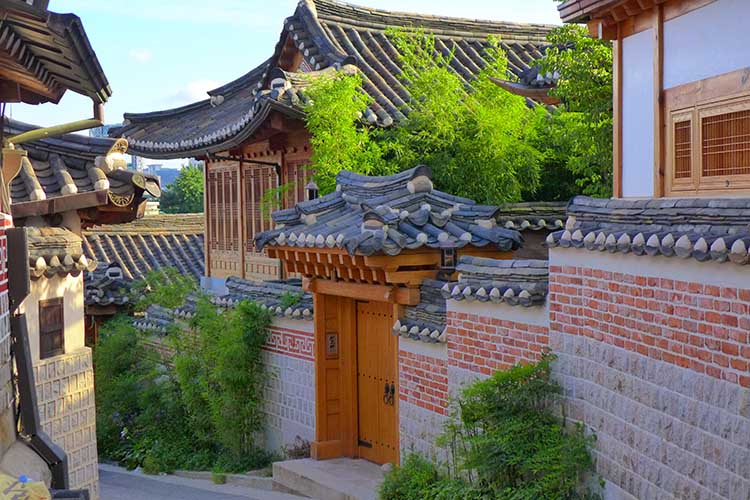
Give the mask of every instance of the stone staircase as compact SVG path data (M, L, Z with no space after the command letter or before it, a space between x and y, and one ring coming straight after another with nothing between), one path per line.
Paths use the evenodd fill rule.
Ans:
M273 463L273 481L283 489L311 498L319 500L378 500L377 488L383 479L383 472L380 466L364 460L346 459L336 459L321 461L310 459L304 459Z

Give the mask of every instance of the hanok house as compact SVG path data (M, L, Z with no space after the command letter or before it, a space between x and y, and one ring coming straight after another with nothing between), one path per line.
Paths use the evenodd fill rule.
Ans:
M660 1L570 0L558 6L564 22L588 23L592 35L614 42L614 199L575 198L570 206L567 228L550 236L550 342L559 357L558 372L569 397L568 415L591 426L597 432L597 467L612 498L749 498L750 492L750 274L748 263L750 207L750 86L750 55L745 48L750 38L744 21L750 14L750 3L732 0L680 0Z
M71 487L88 489L93 499L98 497L98 483L93 376L91 352L85 344L84 321L84 273L94 271L97 260L86 256L83 246L82 229L95 224L124 222L137 219L145 208L145 194L160 195L157 178L126 170L124 155L128 145L125 140L99 139L73 134L25 142L11 151L20 158L20 169L10 183L11 207L15 227L24 228L28 245L27 260L30 292L18 309L26 318L31 362L33 366L40 426L67 454ZM27 132L34 127L10 121L5 128L6 137Z
M142 279L150 272L173 268L184 276L192 276L198 283L204 274L204 214L162 214L148 215L131 223L108 225L96 225L83 231L83 253L90 259L99 263L95 270L85 274L84 285L86 324L86 345L93 347L96 343L101 322L119 312L126 312L133 306L131 285Z
M141 156L153 158L176 158L193 157L205 160L206 212L206 267L207 285L218 289L225 278L235 276L251 279L277 279L285 276L277 260L254 249L253 238L273 226L261 200L269 189L291 183L294 187L283 197L283 208L290 208L310 197L306 189L312 173L305 169L312 153L304 121L305 87L321 72L339 70L360 72L364 80L363 90L375 100L362 117L370 125L388 127L402 120L409 111L409 95L399 79L400 63L397 51L385 33L388 28L421 28L436 35L438 49L446 54L453 50L452 68L468 83L486 63L483 57L490 35L500 36L513 74L521 75L530 70L541 55L550 26L456 19L391 12L354 6L330 0L302 0L293 15L287 19L275 50L270 58L237 80L209 92L206 100L180 108L144 114L125 114L125 125L114 133L129 140L131 151ZM558 206L551 218L535 218L546 223L543 229L556 229L555 222L561 218L562 207Z
M74 235L65 233L64 225L75 224L72 216L78 208L102 206L83 196L75 196L71 175L66 166L40 169L41 179L36 176L36 159L16 146L44 136L52 137L101 124L103 105L112 93L78 16L48 12L46 0L10 0L1 4L0 43L0 102L28 104L57 103L68 89L86 96L93 102L93 118L46 129L33 131L7 130L3 119L2 181L0 185L1 224L0 233L1 259L0 270L0 471L13 477L23 474L42 481L66 498L88 498L88 491L69 491L68 487L92 486L91 496L96 497L96 451L93 433L93 403L89 354L76 350L74 294L65 294L61 289L64 276L79 275L88 264L76 247ZM22 169L24 182L36 182L31 189L19 189L18 183L13 183L16 204L11 207L10 185ZM79 356L80 364L61 355L41 362L39 351L58 354L62 347ZM3 492L10 495L22 494L19 485L13 485ZM12 214L17 225L35 226L27 231L13 228ZM42 403L43 416L40 420L38 402ZM30 254L41 260L28 263ZM34 283L30 283L28 274L36 274ZM49 295L56 288L61 295ZM60 342L60 328L66 329ZM54 441L64 446L68 455Z

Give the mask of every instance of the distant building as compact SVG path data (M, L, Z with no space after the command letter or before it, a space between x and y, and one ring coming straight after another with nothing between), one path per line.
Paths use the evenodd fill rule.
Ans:
M94 128L89 130L89 136L97 138L108 138L110 129L116 127L120 127L122 126L121 122L116 124L106 124L102 126Z
M143 173L155 175L160 179L160 183L163 188L175 181L180 172L180 168L170 167L165 166L162 164L150 164L143 167L141 164L141 170Z

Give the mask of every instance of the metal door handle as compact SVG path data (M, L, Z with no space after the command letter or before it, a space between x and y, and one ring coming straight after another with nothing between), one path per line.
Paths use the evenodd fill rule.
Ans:
M390 392L389 403L392 407L394 405L395 397L395 383L391 383L390 388Z
M388 405L389 403L389 385L386 381L385 383L383 400L384 404Z

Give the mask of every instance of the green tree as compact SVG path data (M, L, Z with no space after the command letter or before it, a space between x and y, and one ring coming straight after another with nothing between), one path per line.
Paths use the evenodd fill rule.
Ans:
M198 166L183 166L176 180L164 190L160 202L160 207L162 212L175 214L184 213L199 213L203 212L204 193L203 170Z
M454 53L444 55L437 49L434 35L419 31L392 30L389 34L400 54L403 71L400 77L412 97L407 120L382 133L390 159L397 162L403 170L423 162L432 168L437 187L457 195L469 197L481 203L520 202L524 190L532 191L538 188L542 156L533 144L537 129L533 124L544 116L543 108L530 109L524 100L503 90L493 83L489 77L509 78L507 58L498 38L489 38L489 46L483 55L488 64L468 85L450 66Z
M361 91L362 77L357 73L342 71L315 81L305 93L309 99L306 108L306 118L307 128L311 135L311 143L313 150L311 161L311 169L315 171L315 179L323 195L334 190L336 175L344 169L368 175L384 175L394 172L394 165L389 169L383 159L380 145L371 137L370 128L362 123L361 117L372 101L368 95Z
M559 73L560 77L557 88L551 92L563 102L550 116L548 122L544 124L546 141L544 148L545 154L563 160L576 179L583 192L592 196L607 197L612 195L613 133L612 81L613 77L612 60L612 47L609 41L590 38L585 27L577 25L566 25L552 31L548 37L549 41L555 45L548 50L542 62L543 72Z
M314 83L308 91L307 123L314 151L311 168L316 171L316 180L324 194L335 188L335 174L345 169L368 175L390 174L423 163L431 166L437 188L459 195L470 197L480 202L520 201L524 190L534 190L539 184L541 154L532 144L538 127L533 126L544 114L544 110L528 109L524 100L505 92L490 81L489 76L508 77L507 59L497 39L490 39L491 46L485 55L488 65L469 86L451 67L452 54L444 55L436 49L434 36L422 31L391 30L388 34L399 51L403 70L400 79L412 98L404 112L409 118L388 129L373 128L363 123L362 116L371 100L361 89L361 75L343 72Z

